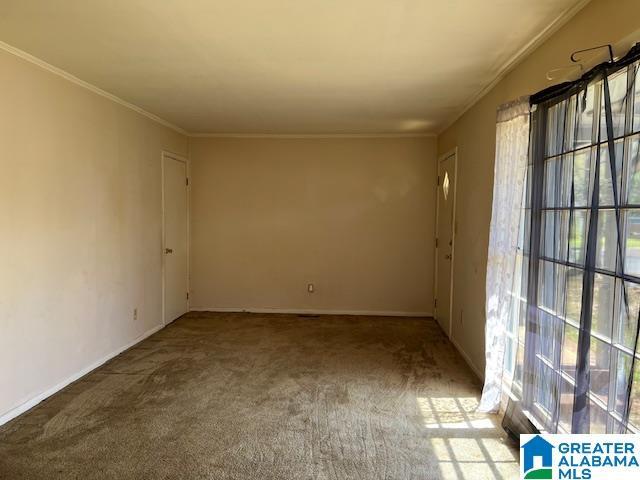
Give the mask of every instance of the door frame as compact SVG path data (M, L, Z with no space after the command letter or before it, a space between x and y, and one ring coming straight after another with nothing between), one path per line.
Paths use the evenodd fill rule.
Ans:
M190 192L191 182L189 181L190 175L190 164L187 157L167 150L162 150L160 159L161 165L161 223L162 227L161 238L161 273L162 277L161 286L162 309L161 307L162 323L165 326L172 322L166 322L165 317L166 284L165 277L166 270L165 239L166 232L165 217L165 159L170 159L181 162L185 164L186 186L186 231L187 238L186 255L187 286L188 294L190 291ZM187 311L189 311L190 305L190 295L187 296Z
M439 206L440 208L439 193L440 184L439 177L439 169L440 163L454 156L454 174L452 206L452 238L450 272L450 295L448 308L449 312L449 331L444 333L452 340L453 324L454 320L452 315L453 309L453 296L455 251L456 223L456 203L457 191L458 169L458 146L439 156L437 162L436 175L438 179L436 187L436 204L435 227L435 238L437 243L439 236L438 228L439 224ZM438 292L438 253L439 246L436 246L434 250L435 257L434 278L434 317L437 321L437 312L438 308L436 304Z

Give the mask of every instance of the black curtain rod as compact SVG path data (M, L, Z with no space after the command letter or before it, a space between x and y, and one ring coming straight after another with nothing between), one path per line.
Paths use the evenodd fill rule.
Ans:
M587 85L602 75L614 72L640 59L640 42L632 47L626 55L617 61L604 62L596 66L584 74L577 80L563 83L549 87L535 94L530 97L530 104L535 105L556 100L560 100L585 89ZM572 56L579 53L593 49L587 49L575 52ZM595 47L595 48L602 48L606 46Z

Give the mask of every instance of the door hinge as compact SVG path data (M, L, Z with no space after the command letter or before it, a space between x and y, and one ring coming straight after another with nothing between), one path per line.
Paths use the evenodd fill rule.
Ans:
M187 176L185 180L186 180L186 184L188 187L189 183L189 179Z
M187 292L186 294L186 298L188 301L189 297L189 292Z
M436 238L435 241L435 248L438 248L438 238Z
M434 308L437 308L437 299L434 299Z
M438 174L437 181L437 186L440 186L440 177Z

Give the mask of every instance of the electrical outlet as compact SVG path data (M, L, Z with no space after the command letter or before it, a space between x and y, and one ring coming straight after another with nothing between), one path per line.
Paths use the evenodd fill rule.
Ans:
M314 285L313 283L309 283L307 287L308 293L314 293Z
M138 309L136 308L134 308L133 313L133 319L134 321L137 320L138 316Z

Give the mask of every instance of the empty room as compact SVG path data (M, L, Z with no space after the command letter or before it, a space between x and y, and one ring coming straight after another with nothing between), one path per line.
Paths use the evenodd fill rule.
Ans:
M115 479L245 480L632 479L640 472L640 123L640 3L636 0L111 0L0 0L0 387L0 480Z

